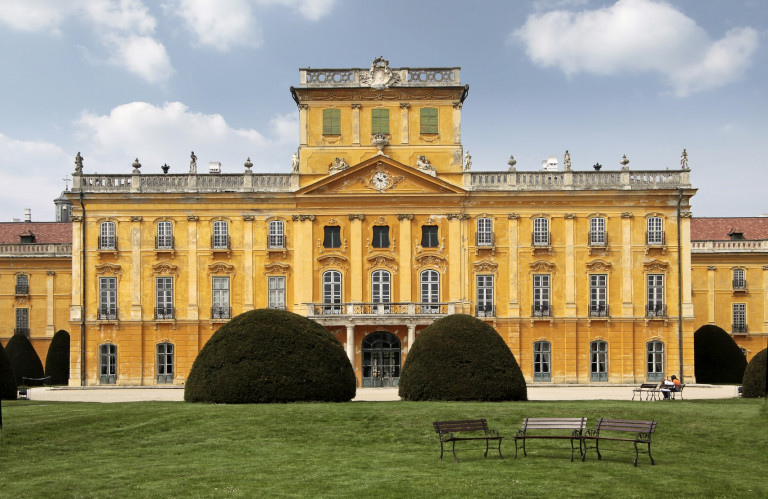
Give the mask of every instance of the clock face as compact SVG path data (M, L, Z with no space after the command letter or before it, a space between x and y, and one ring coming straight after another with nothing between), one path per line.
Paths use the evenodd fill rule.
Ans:
M387 187L389 183L389 178L386 172L376 172L372 178L371 182L373 186L377 189L381 190Z

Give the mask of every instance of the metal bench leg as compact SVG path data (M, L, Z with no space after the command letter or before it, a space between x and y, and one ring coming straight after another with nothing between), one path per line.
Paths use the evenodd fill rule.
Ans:
M455 461L457 463L459 462L455 453L455 439L452 443L452 450Z
M484 458L487 458L487 456L489 448L489 441L487 437L486 440L486 449L485 451Z
M595 448L598 458L598 460L601 460L602 458L601 454L599 450L599 438L595 439Z
M634 442L634 444L636 455L633 463L635 467L637 467L638 457L638 453L637 442Z
M655 462L651 454L651 444L652 443L648 442L648 454L652 465L655 465Z
M441 439L440 443L441 447L440 459L442 462L443 455L444 446L443 448L443 442Z
M501 451L501 448L502 440L500 437L498 440L498 449L500 456L501 459L504 459L504 457Z

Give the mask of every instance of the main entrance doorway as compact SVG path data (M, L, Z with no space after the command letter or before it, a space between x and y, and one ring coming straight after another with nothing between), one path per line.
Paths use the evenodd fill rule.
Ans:
M385 331L377 331L365 337L362 343L362 387L391 387L398 386L401 363L401 343L397 336Z

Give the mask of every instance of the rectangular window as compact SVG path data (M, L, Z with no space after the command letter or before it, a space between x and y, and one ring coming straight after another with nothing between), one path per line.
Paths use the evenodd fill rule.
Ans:
M340 226L324 226L324 239L323 246L326 248L337 248L341 247L340 230Z
M733 324L732 333L747 333L746 310L746 303L733 303L732 306L732 312Z
M372 134L389 134L389 109L372 109Z
M114 222L102 222L100 225L99 249L116 249L116 227Z
M742 290L746 289L745 273L745 269L733 269L733 290Z
M375 248L386 248L390 246L389 239L389 226L373 226L373 237L372 246Z
M532 316L551 316L550 291L550 274L537 274L533 276L533 301Z
M155 319L174 319L173 294L173 278L169 277L156 277L156 298Z
M103 320L117 320L116 284L116 277L99 277L99 298L98 319Z
M269 221L269 228L268 247L272 249L285 249L284 222L277 220Z
M16 276L15 294L20 295L24 295L29 294L29 276L25 274L20 274Z
M492 222L490 218L484 218L477 218L477 246L493 246L493 241Z
M212 303L211 318L216 319L226 319L231 317L230 298L229 294L230 282L230 277L225 277L216 276L212 278Z
M606 234L605 229L605 218L599 217L590 218L589 246L605 246L607 242Z
M156 249L173 249L173 241L172 222L168 221L161 221L157 223Z
M549 220L546 218L534 218L533 245L536 246L549 246L550 242L549 227Z
M340 135L340 109L323 109L323 135Z
M593 317L604 317L608 315L607 298L607 274L593 274L588 277L590 277L590 302L589 315Z
M647 245L664 245L664 236L662 218L660 217L649 217L647 221Z
M341 314L343 310L341 305L342 301L342 292L341 273L337 271L328 271L323 274L323 301L324 305L323 310L323 314Z
M647 277L647 317L662 317L666 316L666 312L664 298L664 274L649 274Z
M648 381L659 381L663 379L664 373L664 343L660 341L651 341L647 343L647 377Z
M608 380L607 371L607 357L608 353L607 348L607 342L603 341L594 341L590 343L591 376L590 380L594 382L604 382Z
M438 236L438 226L434 225L423 225L422 228L422 236L421 247L439 247Z
M286 309L286 285L285 276L268 276L268 308L284 310Z
M438 112L437 108L420 108L420 134L436 134L439 132L438 123Z
M547 341L538 341L534 343L534 381L551 381L551 344Z
M112 344L104 344L99 346L99 371L100 375L99 382L102 384L116 384L116 345Z
M215 249L229 249L230 245L229 246L228 221L214 221L213 225L212 248Z
M157 383L173 383L174 363L174 345L169 343L161 343L157 345L156 355L157 353Z
M29 308L15 308L15 320L16 326L13 334L20 334L29 337L30 333L29 324Z
M476 275L477 297L476 307L477 317L495 317L494 304L494 277L491 275Z

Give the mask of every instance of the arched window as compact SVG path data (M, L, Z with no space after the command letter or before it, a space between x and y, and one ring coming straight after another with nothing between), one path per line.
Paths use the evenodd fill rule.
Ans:
M421 299L421 313L440 313L440 305L438 304L440 300L440 282L439 273L435 270L423 270L420 275ZM427 304L435 304L433 305L425 305Z
M590 344L590 349L591 381L608 381L607 369L608 350L606 341L592 341Z
M551 381L551 343L547 341L536 341L533 346L534 381Z
M377 270L372 273L372 302L375 304L387 304L391 302L391 276L390 272L383 270ZM389 306L385 306L382 310L386 313L389 312ZM377 306L373 313L377 312L378 307Z
M650 381L659 381L663 379L664 375L664 343L661 341L649 341L647 344L647 379Z
M342 277L340 271L331 270L323 273L323 314L338 314L342 313Z

